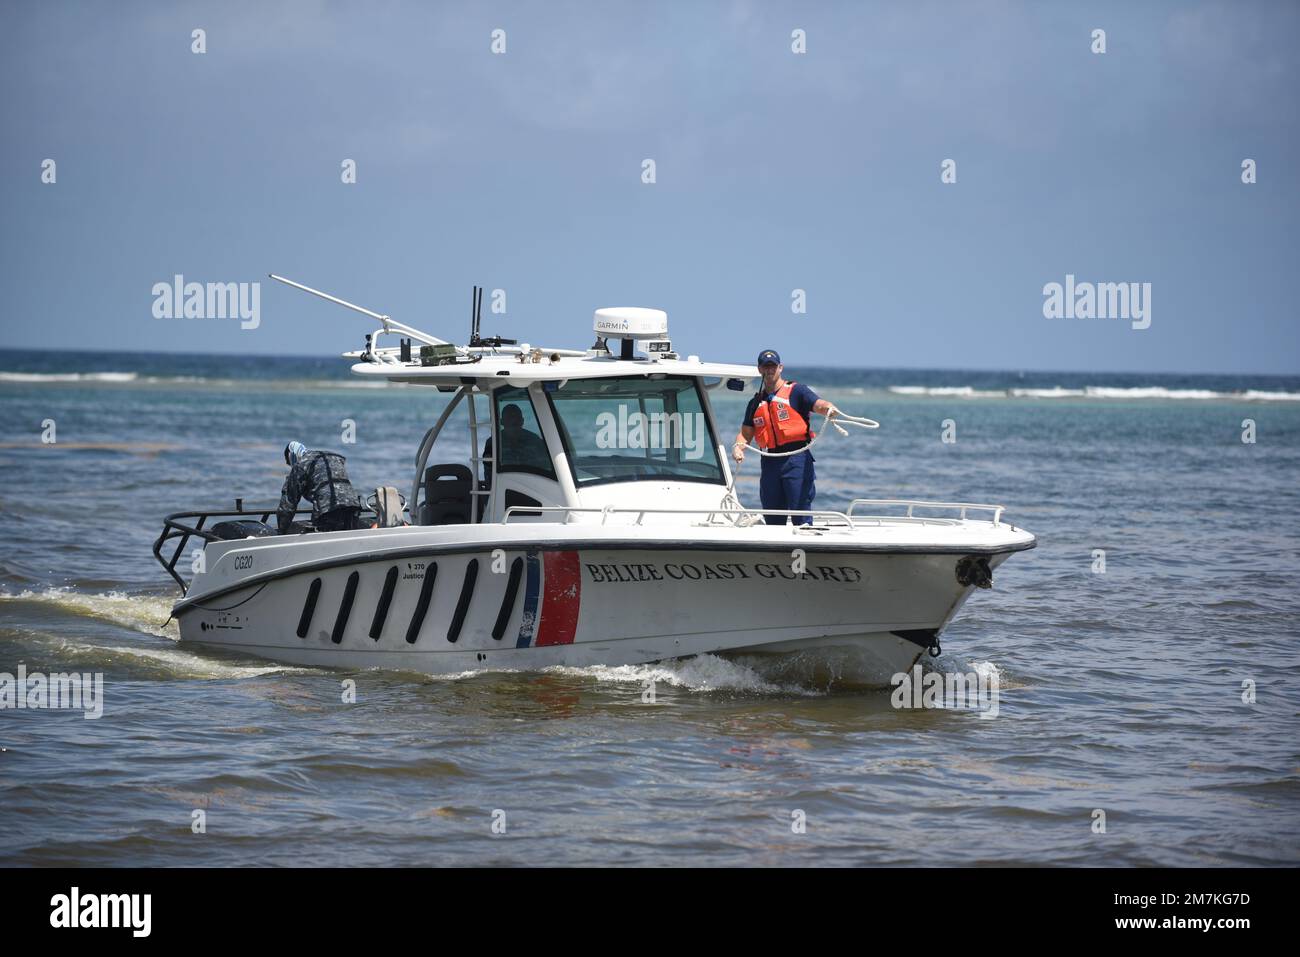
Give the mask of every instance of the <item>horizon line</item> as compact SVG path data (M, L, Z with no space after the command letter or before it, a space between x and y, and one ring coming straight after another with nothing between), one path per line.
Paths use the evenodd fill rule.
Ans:
M1052 374L1152 375L1255 376L1265 378L1300 378L1300 370L1293 372L1198 371L1188 370L1120 370L1017 367L901 365L874 365L866 366L831 364L811 362L801 364L803 368L845 371L922 371L945 372L988 372ZM211 352L176 350L151 350L96 348L71 350L85 354L210 357L221 358L240 358L324 359L343 360L339 353L306 353L296 354L273 352L258 353L236 352ZM70 351L35 347L13 346L0 344L0 352L57 353Z

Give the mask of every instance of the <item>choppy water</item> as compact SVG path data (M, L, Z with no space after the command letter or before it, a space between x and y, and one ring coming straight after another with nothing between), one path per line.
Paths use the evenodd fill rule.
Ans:
M1294 864L1300 861L1300 619L1295 574L1300 562L1300 379L791 370L849 411L881 420L879 433L819 444L819 506L836 507L854 495L1005 502L1009 519L1038 533L1039 549L1013 557L945 632L941 669L997 671L1001 684L1000 716L986 721L967 711L895 711L887 691L825 690L814 661L691 660L655 666L432 677L295 668L181 648L167 619L172 593L149 550L165 512L276 498L287 439L337 446L342 418L356 420L358 445L346 450L357 484L409 483L415 442L446 399L407 388L357 388L333 361L0 354L0 672L103 672L104 717L45 710L0 710L0 864L812 864ZM752 461L739 486L743 500L757 501ZM739 419L743 397L720 397L722 416ZM43 420L55 420L58 443L40 445ZM939 441L943 419L956 421L957 443ZM193 810L207 812L207 834L191 833ZM341 702L344 680L356 680L357 703ZM1106 573L1092 573L1094 549L1106 550ZM492 834L493 810L505 811L506 834ZM1257 442L1240 441L1246 418L1256 421ZM1094 808L1106 811L1106 834L1093 833ZM656 704L642 703L643 685L656 678ZM1241 702L1245 680L1255 682L1256 703ZM793 811L806 814L806 833L791 830Z

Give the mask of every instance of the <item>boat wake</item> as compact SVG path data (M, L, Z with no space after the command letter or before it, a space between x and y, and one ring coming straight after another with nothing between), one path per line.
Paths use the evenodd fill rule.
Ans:
M205 652L189 650L179 646L133 645L77 639L28 631L24 636L30 647L57 663L60 670L90 671L125 668L128 677L192 680L225 680L255 678L269 675L314 674L319 670L258 661L225 660ZM39 670L34 662L27 661L28 669Z
M179 641L179 631L174 621L169 622L173 600L170 596L134 595L119 591L103 593L86 593L67 588L50 587L40 591L0 592L0 603L29 603L77 616L99 620L147 635Z
M318 674L319 669L221 657L206 649L189 649L173 644L180 639L176 623L168 620L173 599L165 596L133 595L119 591L92 593L52 587L41 590L0 592L0 603L28 603L78 618L87 618L167 641L163 644L124 645L25 630L23 637L58 658L86 667L127 664L181 679L240 679L275 674ZM648 664L613 666L555 666L542 672L591 679L604 683L629 684L644 688L652 683L689 692L773 696L822 697L835 691L889 690L889 676L861 671L856 663L835 650L813 649L800 653L721 656L709 654ZM954 659L937 662L925 659L926 670L961 670L996 676L1004 689L1015 686L1001 668L989 661L958 662ZM482 678L482 671L468 671L458 674L422 676L422 680L456 680Z
M877 691L889 694L893 689L890 678L859 667L857 662L839 653L823 649L783 654L747 655L723 657L710 654L643 665L570 667L546 668L547 673L593 678L600 682L635 684L645 688L651 681L686 691L709 693L715 692L777 696L822 697L837 692ZM974 673L986 680L996 678L1001 689L1020 686L1002 668L990 661L933 660L925 658L922 666L925 671Z
M695 692L725 692L770 695L819 696L827 692L796 682L786 681L768 670L770 663L762 656L742 660L722 658L711 654L702 654L694 657L647 664L614 666L597 665L582 667L560 666L545 669L547 673L593 678L601 682L634 683L644 687L652 682Z

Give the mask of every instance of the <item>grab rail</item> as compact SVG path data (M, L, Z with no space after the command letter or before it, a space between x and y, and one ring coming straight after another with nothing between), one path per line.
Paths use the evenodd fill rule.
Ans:
M820 518L857 528L861 522L901 522L921 524L954 524L959 521L968 521L967 510L993 511L992 524L999 524L1005 506L970 503L948 503L913 500L883 499L854 499L846 511L822 510L789 510L749 508L673 508L548 506L522 505L507 508L501 522L506 525L515 514L534 517L541 513L564 513L562 522L567 524L571 513L601 514L601 525L605 525L610 515L636 515L635 525L641 525L644 517L649 514L701 515L708 516L740 515L762 517L769 516L806 516L816 520ZM856 511L859 506L907 506L907 515L882 515L860 514ZM914 508L954 509L960 513L957 519L914 515Z
M853 522L846 513L832 510L778 510L774 509L678 508L603 507L548 506L519 505L507 508L501 522L506 525L514 514L531 515L546 512L565 512L564 524L571 513L595 513L601 515L601 525L606 524L606 519L612 515L637 515L637 520L632 524L639 525L646 514L714 515L793 516L821 517L837 520L852 527Z
M913 514L915 508L919 507L937 509L954 509L959 511L959 521L967 521L967 510L993 511L992 524L997 525L1006 507L1001 505L966 503L952 503L894 499L855 499L850 503L847 514L851 517L878 519L896 519L902 518L923 522L929 520L947 523L953 520L924 516L917 516ZM907 506L906 516L876 515L858 515L855 510L860 506Z
M187 584L174 569L189 541L195 537L203 539L205 543L222 540L203 526L209 519L242 518L253 518L265 524L271 516L277 514L278 506L270 506L263 508L244 509L242 499L238 499L234 510L203 510L172 513L164 518L163 531L154 543L152 550L155 558L178 584L183 594L187 592ZM169 561L162 557L162 548L174 539L179 539ZM312 513L312 508L295 509L294 517ZM375 514L364 507L359 514ZM186 518L197 521L185 522Z

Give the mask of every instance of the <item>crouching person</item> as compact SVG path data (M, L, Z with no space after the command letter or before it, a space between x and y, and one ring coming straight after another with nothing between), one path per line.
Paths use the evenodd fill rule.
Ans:
M355 529L360 511L360 500L348 477L344 457L334 452L309 450L301 443L294 441L286 446L284 454L289 471L284 484L277 514L279 532L284 535L290 531L298 504L304 497L313 505L313 524L316 530L323 532Z

